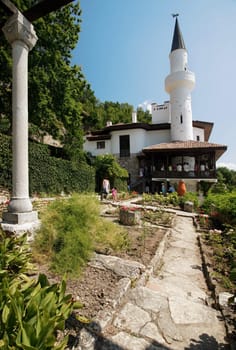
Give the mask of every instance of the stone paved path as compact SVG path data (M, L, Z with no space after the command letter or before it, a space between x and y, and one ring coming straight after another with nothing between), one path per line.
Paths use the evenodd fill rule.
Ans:
M225 340L226 334L224 323L219 312L212 308L209 304L209 296L201 267L202 263L197 242L197 235L191 217L177 216L175 225L171 232L167 248L163 257L163 263L159 271L154 272L143 286L138 286L130 290L125 302L116 313L112 323L114 333L110 335L108 331L105 340L92 348L104 350L114 349L119 350L168 350L198 349L206 350L229 349Z

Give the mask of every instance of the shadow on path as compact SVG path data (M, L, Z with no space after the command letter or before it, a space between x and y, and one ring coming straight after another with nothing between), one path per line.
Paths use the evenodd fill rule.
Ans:
M77 320L75 315L71 315L66 323L66 329L70 331L68 345L67 349L87 349L90 344L89 349L98 350L127 350L131 344L127 344L127 348L125 345L120 346L113 341L104 337L101 333L101 328L99 324L95 322L84 324ZM204 333L200 335L198 339L192 339L188 346L183 348L183 350L230 350L230 346L225 341L225 344L218 342L215 337L209 335ZM145 350L173 350L172 346L166 346L156 341L152 341L151 344L146 347ZM84 329L85 333L86 332L85 336L81 335ZM143 341L142 337L139 341ZM136 338L137 341L140 338Z
M201 334L198 340L194 339L191 339L191 342L189 346L184 348L184 350L228 350L230 349L229 345L224 344L222 343L218 343L218 341L212 336L207 335L209 334Z

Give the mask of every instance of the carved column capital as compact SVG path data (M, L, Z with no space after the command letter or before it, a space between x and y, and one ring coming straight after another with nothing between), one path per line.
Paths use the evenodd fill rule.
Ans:
M30 50L34 47L38 39L33 26L23 15L20 11L17 11L14 15L10 17L2 29L6 38L11 45L16 41L20 41L24 43L28 48Z

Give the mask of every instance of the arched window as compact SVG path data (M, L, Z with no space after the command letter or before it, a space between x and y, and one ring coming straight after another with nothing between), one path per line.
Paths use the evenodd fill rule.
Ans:
M183 117L181 113L180 118L180 122L182 125L183 121Z

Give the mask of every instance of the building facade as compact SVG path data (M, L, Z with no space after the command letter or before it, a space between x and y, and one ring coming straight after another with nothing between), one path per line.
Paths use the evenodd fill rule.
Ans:
M115 156L120 164L127 169L130 175L129 181L131 189L141 191L160 192L164 184L167 189L171 183L175 188L180 180L184 180L189 191L196 191L201 181L216 182L216 162L226 150L227 146L208 142L213 128L213 122L193 121L191 103L191 92L195 85L195 74L188 69L188 55L178 21L176 17L170 56L170 72L165 81L165 88L171 98L162 104L152 103L152 124L138 122L136 112L133 112L131 122L127 124L114 124L108 122L106 128L85 135L84 150L89 152L94 156L105 154L111 154Z

